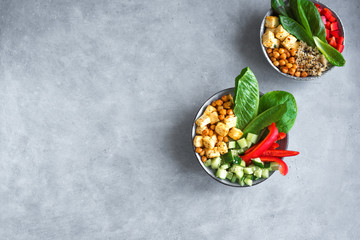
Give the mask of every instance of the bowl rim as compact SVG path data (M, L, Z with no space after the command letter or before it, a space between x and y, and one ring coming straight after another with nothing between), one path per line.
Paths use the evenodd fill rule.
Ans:
M265 27L265 20L267 16L271 16L274 12L272 8L270 8L266 13L261 23L260 30L260 45L262 49L264 55L267 60L272 67L273 68L280 74L288 78L291 78L300 81L309 81L319 79L332 70L335 66L331 66L328 70L324 71L321 76L314 76L304 77L306 78L292 76L288 74L286 74L280 71L280 69L273 65L272 61L271 60L266 52L266 48L263 46L262 41L262 36L264 33L266 28ZM338 23L339 28L342 32L342 36L344 37L343 45L345 46L345 30L341 20L338 14L327 6L327 5L319 1L311 0L311 2L321 5L324 8L328 8L332 13L334 17L335 17L339 24Z
M218 182L227 186L245 188L256 186L270 178L275 171L271 171L268 178L256 180L256 183L255 180L252 186L250 186L246 185L242 186L237 183L232 183L226 179L223 180L216 177L214 173L209 168L205 166L201 159L200 155L195 152L195 147L193 143L193 140L196 135L196 123L195 123L200 114L200 116L201 116L205 109L204 109L208 104L208 102L210 102L219 95L225 93L233 93L233 92L235 88L231 87L232 88L227 88L219 91L214 94L210 97L204 102L196 113L192 123L191 130L191 143L193 152L195 157L202 168L210 177ZM287 132L286 138L280 141L285 141L285 145L284 150L288 149L289 135ZM260 96L264 94L263 93L259 92Z

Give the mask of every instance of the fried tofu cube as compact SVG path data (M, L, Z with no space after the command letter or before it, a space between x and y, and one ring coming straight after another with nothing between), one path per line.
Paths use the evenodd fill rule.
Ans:
M280 40L276 38L275 37L274 33L270 31L264 33L262 37L262 42L264 46L264 47L269 48L278 48L280 45Z
M211 158L220 157L220 153L216 147L212 149L206 149L205 152L207 158Z
M216 138L215 140L212 138L208 136L206 136L202 138L202 141L203 145L206 149L210 149L214 148L214 147L216 143Z
M279 24L279 18L275 16L267 16L265 20L265 26L269 28L276 28Z
M292 36L294 35L290 35L286 37L284 41L282 41L282 45L289 50L291 50L291 49L296 47L296 43L297 41L296 37Z
M213 124L214 124L220 121L218 117L218 113L217 112L213 112L209 114L210 119L210 123Z
M215 130L215 132L221 136L224 137L228 134L229 130L228 126L225 124L221 122L220 122L216 125Z
M224 123L226 124L229 129L234 127L236 126L237 118L236 116L232 116L224 119Z
M277 38L281 41L284 41L285 38L291 34L289 33L283 28L281 24L275 29L274 33L276 38Z
M203 114L201 117L196 120L196 125L203 128L204 127L210 123L210 117L206 115Z
M228 152L227 144L224 142L218 142L217 144L217 148L221 155L222 155Z
M208 129L206 126L204 127L197 126L196 129L196 134L201 135L202 135L202 132L206 129Z
M231 128L228 135L233 139L235 140L239 140L242 137L243 133L241 130L234 127L232 128Z
M276 28L266 28L265 33L271 31L275 36L275 32Z
M202 138L204 137L200 136L197 135L197 137L196 135L193 141L195 147L202 147L203 145Z
M207 106L207 107L204 112L204 115L210 116L211 113L216 112L216 108L211 105Z
M293 48L291 49L296 49L297 50L300 44L301 43L297 41L297 43L296 41L293 45ZM322 56L323 56L323 55L322 54Z

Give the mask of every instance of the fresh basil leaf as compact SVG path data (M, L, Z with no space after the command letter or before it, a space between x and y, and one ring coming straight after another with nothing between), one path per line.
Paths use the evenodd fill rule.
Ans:
M304 7L305 9L305 1L309 1L307 0L297 0L298 14L300 21L301 24L305 29L308 34L312 36L312 32L306 15L305 12Z
M315 36L319 37L322 41L326 41L326 33L325 26L322 20L318 10L314 4L313 2L306 0L301 0L301 5L303 9L308 22L313 36Z
M315 47L315 44L311 34L310 36L309 36L305 29L298 23L294 20L288 17L279 15L279 17L282 25L285 30L296 37L296 38L305 42L309 45Z
M326 42L322 40L315 36L314 35L314 40L316 45L319 50L326 58L330 63L336 66L344 66L346 62L342 54Z
M256 116L258 111L259 97L259 90L258 83L255 76L248 66L247 68L243 69L241 73L235 80L235 86L234 110L233 108L234 113L237 118L237 128L241 129L241 130L245 128L248 123Z
M259 113L261 113L272 107L282 104L286 104L287 108L286 112L282 115L281 119L275 122L279 132L283 132L286 133L290 131L295 122L297 114L297 108L296 101L294 97L291 93L283 91L273 91L265 94L260 98L259 107Z
M249 123L243 131L243 135L246 136L246 134L251 133L259 135L259 134L263 129L271 124L280 120L285 112L287 111L287 104L285 103L270 108L266 110L260 114Z
M280 15L289 16L287 12L286 7L283 0L271 0L271 5L274 11Z

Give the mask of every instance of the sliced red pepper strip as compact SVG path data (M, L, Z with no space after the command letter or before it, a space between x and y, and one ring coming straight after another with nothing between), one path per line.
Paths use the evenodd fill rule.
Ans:
M272 144L269 149L273 150L279 147L279 144L275 142L275 143Z
M281 140L285 138L286 137L286 133L282 132L281 131L278 135L277 140Z
M266 162L276 162L280 164L280 168L279 170L281 174L285 176L288 172L288 168L285 162L281 160L281 159L277 157L272 157L268 156L266 157L260 157L261 161Z
M260 157L260 158L264 156L269 156L280 157L284 157L295 156L299 154L300 153L296 151L282 150L269 150L271 149L268 150L264 152L263 153Z
M245 153L246 154L240 157L245 161L249 161L253 158L259 157L262 153L268 149L277 139L278 135L278 130L275 125L275 123L273 123L267 128L269 129L269 133L262 142L261 142L255 147L246 151Z

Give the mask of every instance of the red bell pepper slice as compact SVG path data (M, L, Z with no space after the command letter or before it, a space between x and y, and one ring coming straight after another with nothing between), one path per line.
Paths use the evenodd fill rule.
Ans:
M314 5L317 7L321 7L319 4L315 3Z
M336 49L337 49L341 54L344 48L344 45L339 44Z
M327 21L325 25L325 28L329 30L330 30L331 26L331 22Z
M330 38L330 30L326 28L325 27L326 34L326 38Z
M321 15L324 15L329 21L329 17L330 19L332 17L332 13L331 12L328 8L324 8L321 13Z
M330 22L336 22L336 18L332 16L328 19Z
M277 140L281 140L285 138L286 137L286 133L282 132L281 131L278 135Z
M338 30L338 23L336 22L332 22L331 25L331 31L335 31Z
M275 142L270 146L269 150L270 149L275 149L279 147L279 144Z
M263 153L260 157L260 158L264 156L269 156L280 157L284 157L295 156L299 154L300 153L296 151L282 150L270 150L270 149L263 152Z
M330 40L329 44L332 46L332 47L337 48L336 38L335 37L331 37Z
M277 140L278 134L278 130L275 125L275 123L273 123L267 128L269 129L269 133L262 142L261 142L253 148L246 151L245 153L246 154L240 157L245 161L249 161L253 158L259 157L262 153L271 147L273 143Z
M285 162L280 159L281 158L275 157L268 156L264 157L260 157L261 161L266 162L276 162L280 164L280 168L279 170L281 174L285 176L288 172L288 168Z
M336 38L339 38L340 36L339 31L337 30L333 31L331 31L330 34Z
M326 24L327 20L325 16L321 16L322 22L323 20L324 26Z
M343 45L344 37L342 36L337 39L338 45Z

